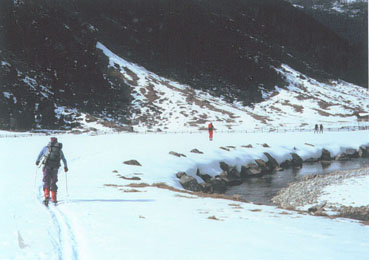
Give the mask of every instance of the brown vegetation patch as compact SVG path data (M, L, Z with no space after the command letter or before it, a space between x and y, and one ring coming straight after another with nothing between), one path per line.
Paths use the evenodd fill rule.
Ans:
M123 187L123 185L111 184L104 184L104 186L109 187Z
M130 193L143 192L136 189L119 189L122 191L128 193Z
M127 186L125 187L140 188L149 187L150 185L146 183L131 183L124 186Z
M269 118L265 116L261 116L250 112L247 112L250 116L259 121L261 121L261 123L266 124L268 123L266 122L270 119Z
M334 105L336 104L329 103L323 100L319 100L318 103L319 107L324 110L327 109L329 109L329 107Z
M86 119L85 117L86 122L95 122L99 120L95 117L89 114L86 114Z
M217 218L214 216L209 216L208 219L220 221L222 221L222 220Z
M149 84L146 88L146 89L148 92L146 96L145 96L148 100L148 102L153 103L155 101L159 99L159 97L154 89L154 85L153 84Z
M285 215L292 215L292 213L285 211L281 212L278 214Z
M194 196L205 198L222 199L239 202L248 203L250 202L244 199L243 199L238 195L229 196L224 194L212 194L200 192L193 192L185 190L181 190L168 185L164 183L155 183L151 185L150 185L146 183L131 183L126 185L106 184L103 186L114 187L126 187L137 188L154 187L169 190L171 191L189 195Z
M272 110L274 110L278 112L283 112L281 109L276 107L272 105L273 106L268 107Z
M317 111L319 114L319 115L328 117L329 116L333 115L331 114L326 112L320 109L313 108L313 110Z
M242 207L238 204L230 203L232 204L227 204L230 206L234 209L243 209L243 207Z
M299 105L293 104L292 104L287 100L283 102L282 105L289 106L295 109L296 112L301 113L303 112L304 108L304 107Z
M125 78L125 81L126 79L128 83L134 86L138 86L138 82L139 78L135 73L126 67L124 67L124 69L128 75L132 78L132 80ZM123 74L122 76L124 77Z
M294 97L296 98L296 99L300 101L302 101L311 99L313 98L309 96L304 94L300 94Z
M192 199L198 199L198 197L192 197L179 194L174 195L177 197Z

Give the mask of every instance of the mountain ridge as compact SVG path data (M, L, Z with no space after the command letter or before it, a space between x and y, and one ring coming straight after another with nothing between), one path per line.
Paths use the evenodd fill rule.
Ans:
M119 56L141 65L159 75L192 87L192 92L204 91L215 97L222 97L226 102L252 106L264 100L263 93L290 85L283 73L277 70L282 64L287 64L307 76L313 76L323 82L337 79L337 75L345 71L340 60L347 61L351 69L341 74L342 78L358 65L347 41L341 38L305 14L288 3L271 1L233 0L226 5L221 1L192 1L184 3L180 1L120 1L110 0L103 3L106 11L102 11L101 4L88 1L54 1L34 0L25 2L4 0L0 30L1 90L3 94L0 98L0 122L3 128L29 129L34 128L71 129L79 125L75 112L64 115L56 112L57 108L63 107L89 114L94 117L103 118L117 125L128 126L133 123L135 98L129 79L129 72L123 75L120 67L108 66L109 61L95 46L100 40ZM285 35L301 35L303 40L305 31L311 31L311 43L299 42ZM300 22L289 27L284 18L278 15L279 10L289 11L291 21ZM314 35L325 37L319 44L313 42ZM331 63L339 69L332 75ZM304 29L299 32L299 25L301 21ZM272 25L281 22L281 26ZM124 9L118 7L124 5Z

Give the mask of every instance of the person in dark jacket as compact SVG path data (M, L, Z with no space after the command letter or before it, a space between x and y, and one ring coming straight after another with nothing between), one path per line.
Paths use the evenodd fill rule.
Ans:
M47 205L50 198L50 191L51 193L51 198L52 202L57 203L57 190L58 188L56 184L58 180L58 172L61 165L59 160L62 160L64 165L64 171L68 173L67 161L62 150L62 144L58 142L56 137L51 137L49 144L42 149L38 156L36 160L36 165L38 165L43 158L43 165L44 163L43 172L43 183L44 196L45 198L44 203Z
M319 129L318 124L315 124L314 133L318 133Z
M320 124L320 133L323 133L323 126L324 125Z

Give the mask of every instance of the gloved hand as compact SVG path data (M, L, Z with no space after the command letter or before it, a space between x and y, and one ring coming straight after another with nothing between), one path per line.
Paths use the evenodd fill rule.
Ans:
M68 168L66 167L64 167L64 171L67 172L68 172Z
M36 161L36 166L40 165L39 164L39 161Z

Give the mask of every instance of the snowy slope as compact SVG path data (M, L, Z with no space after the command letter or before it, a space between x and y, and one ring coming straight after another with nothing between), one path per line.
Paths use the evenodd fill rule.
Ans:
M63 144L70 169L70 173L59 172L59 206L47 209L42 205L41 170L34 165L36 157L50 137L44 136L26 136L15 138L0 138L0 172L2 180L0 184L0 230L0 259L45 259L49 260L94 259L267 259L367 259L369 252L369 227L348 219L331 219L290 212L272 207L222 199L202 198L190 194L143 185L131 185L142 183L165 183L180 189L175 173L183 170L194 176L196 168L207 169L207 173L214 175L220 172L219 161L223 160L233 165L240 165L259 157L266 151L271 152L278 160L282 160L293 150L303 157L316 157L322 146L334 154L346 148L357 148L361 145L369 145L369 131L340 131L317 135L309 132L301 133L215 133L215 141L209 142L206 134L148 134L126 133L95 136L66 134L57 137ZM364 205L369 205L366 186L356 184L356 191L351 194L351 200L359 200ZM122 162L133 159L138 160L142 166L127 165ZM180 158L170 155L171 150L187 155ZM331 190L332 200L338 200L341 195ZM220 146L235 146L230 151L220 150ZM192 148L200 149L204 154L189 153ZM136 177L140 180L128 180L120 177ZM243 148L244 144L252 144L253 149ZM264 148L261 143L267 143L271 148Z
M312 129L316 123L323 123L326 127L336 128L358 125L358 115L367 113L369 109L368 93L366 89L341 81L334 81L327 83L322 83L306 76L285 65L275 69L283 74L289 83L288 87L282 89L276 88L274 92L264 93L265 101L257 104L253 107L246 107L239 103L228 103L224 99L215 97L203 91L193 89L189 86L183 85L159 76L135 64L128 62L114 54L101 43L97 43L97 48L101 49L110 61L109 66L117 68L125 82L131 87L134 99L132 106L132 119L135 131L166 131L170 132L195 131L205 128L210 121L214 123L216 129L220 130L247 131L273 130L302 129ZM360 123L360 125L368 125L368 121Z

